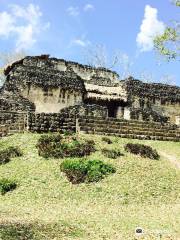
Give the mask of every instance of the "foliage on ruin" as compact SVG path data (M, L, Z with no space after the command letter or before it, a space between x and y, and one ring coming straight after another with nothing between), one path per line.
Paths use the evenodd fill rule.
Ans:
M54 134L50 135L42 135L38 142L37 146L39 155L45 158L49 158L51 157L55 158L74 157L83 157L89 155L93 152L95 152L95 143L92 141L81 141L77 136L73 135L67 135Z

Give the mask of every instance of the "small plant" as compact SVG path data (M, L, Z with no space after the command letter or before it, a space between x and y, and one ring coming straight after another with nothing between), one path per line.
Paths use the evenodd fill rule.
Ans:
M12 146L8 148L7 151L8 151L11 158L18 157L22 156L23 155L21 151L18 147L12 147Z
M57 134L59 135L43 135L39 140L37 145L38 151L40 156L42 156L46 158L52 157L56 158L71 157L81 157L89 155L96 150L94 145L95 145L94 141L83 141L79 140L76 136L67 136L61 135Z
M96 151L95 146L95 142L92 140L86 140L85 142L80 144L79 147L79 152L80 150L79 154L79 157L87 156Z
M17 186L17 185L13 180L5 179L7 178L4 178L0 179L0 191L2 195L3 195L8 192L14 190Z
M22 154L21 150L17 147L8 147L7 149L3 150L0 151L0 165L3 164L4 164L10 161L11 158L22 156Z
M63 132L64 136L70 136L76 134L71 130L64 130Z
M21 240L19 239L26 240L30 240L34 239L34 234L30 227L19 223L15 223L17 224L0 224L0 236L2 240Z
M149 146L141 144L135 144L129 143L125 145L125 150L134 154L139 155L142 157L146 157L152 159L156 159L157 161L160 157L156 150Z
M102 137L102 141L107 143L108 144L112 144L112 142L110 138L106 137Z
M40 156L42 156L46 158L51 157L51 156L57 154L58 156L58 152L53 151L56 149L57 151L58 146L59 146L62 139L62 136L59 134L53 134L51 135L42 135L38 141L37 145L35 146L38 148L38 152Z
M10 157L8 151L6 150L1 150L0 153L0 165L8 163L10 161Z
M116 150L102 149L102 152L105 157L115 159L119 157L125 155L120 152L121 151Z
M105 163L99 160L96 160L77 159L73 160L65 160L60 166L61 171L65 173L69 181L75 184L86 182L97 182L104 178L107 175L111 173L115 173L116 170L115 169L112 165L108 164Z

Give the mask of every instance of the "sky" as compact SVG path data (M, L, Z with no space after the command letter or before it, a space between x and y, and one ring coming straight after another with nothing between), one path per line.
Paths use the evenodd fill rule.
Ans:
M0 52L19 52L23 51L28 55L34 55L49 54L53 57L62 58L72 61L76 61L80 63L87 63L86 60L87 51L94 49L98 45L102 46L109 60L110 66L114 54L119 56L122 63L115 68L120 74L120 78L124 77L124 72L127 72L137 78L146 78L157 82L166 79L180 86L180 67L178 61L167 62L158 58L153 48L153 36L164 32L165 26L175 20L180 20L179 8L175 7L169 0L139 0L135 1L129 0L0 0Z

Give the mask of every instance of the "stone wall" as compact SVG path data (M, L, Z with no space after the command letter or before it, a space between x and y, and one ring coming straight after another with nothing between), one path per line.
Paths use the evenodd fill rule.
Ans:
M57 66L58 60L53 59L49 59L45 57L27 57L13 64L5 69L6 76L6 80L1 92L2 93L0 99L3 98L1 106L5 109L4 104L6 100L10 100L7 97L7 93L12 96L11 98L12 102L18 99L25 99L35 106L35 112L59 112L63 108L77 104L82 103L85 90L84 81L75 73L71 67L66 66L66 71L60 70ZM17 105L22 105L20 101Z
M77 63L55 58L50 58L46 54L41 56L27 57L8 66L5 70L6 80L4 85L0 92L0 110L27 111L34 111L37 113L57 113L66 107L71 107L85 103L88 104L92 103L107 107L109 112L109 117L143 120L148 121L156 121L165 122L169 121L173 123L180 124L180 87L171 86L166 84L146 83L130 78L124 81L120 81L117 73L104 68L95 68ZM101 110L99 109L101 115Z
M6 81L3 87L2 94L5 99L5 92L9 92L17 98L16 95L29 101L35 106L35 110L38 114L42 112L49 113L58 113L61 109L83 103L85 98L96 98L102 98L109 101L112 100L126 100L126 94L123 89L118 80L118 74L105 68L95 68L73 62L66 61L61 59L51 58L47 55L44 56L26 57L20 61L18 61L9 66L5 69ZM87 95L91 93L91 96Z
M107 108L96 105L89 105L81 104L83 105L78 105L63 109L60 113L33 113L29 113L28 118L28 129L33 132L35 131L38 132L60 132L66 130L70 130L75 131L76 129L76 119L79 117L100 117L107 118Z
M59 113L29 113L28 118L28 130L32 132L40 132L38 133L45 132L59 132L63 130L63 127L65 122L65 118ZM71 124L71 128L73 128L74 127L72 123L75 120L73 119L72 118Z
M57 88L53 87L49 87L45 89L42 88L37 86L33 86L29 89L25 88L22 92L23 97L27 98L36 105L36 112L39 113L43 112L46 113L57 113L62 109L71 106L79 104L83 102L83 94L82 92L71 89L64 89L60 87Z
M74 116L78 117L78 116L95 117L100 117L107 118L108 116L108 111L107 107L93 104L90 105L86 104L82 104L80 105L76 105L68 108L62 109L60 113L64 116Z
M128 102L131 109L131 115L132 119L147 120L151 119L153 121L166 121L168 120L173 123L177 123L180 116L180 87L157 83L144 83L138 80L132 79L134 78L130 78L124 82L128 96Z
M34 111L35 109L35 105L27 99L20 95L13 92L9 92L7 91L1 92L1 89L0 92L0 111L16 111L20 112L25 111Z
M107 118L106 119L102 118L88 118L84 117L78 119L78 130L83 133L93 134L106 135L114 136L118 137L145 140L154 140L169 141L173 141L180 142L180 129L175 125L165 123L148 122L144 121L130 120L119 119Z
M152 110L154 109L148 108L143 109L141 108L131 108L130 111L130 119L133 119L143 121L160 122L165 123L169 121L171 119L166 116L164 116L157 111Z
M51 71L55 71L56 73L61 72L61 73L72 72L74 73L82 79L86 81L91 82L91 80L93 84L102 85L109 85L111 86L117 84L119 81L119 77L117 73L108 69L104 68L97 68L86 65L83 65L75 62L67 61L63 59L51 58L49 58L49 55L41 55L43 56L25 57L25 58L10 65L5 69L5 75L7 75L17 66L21 66L23 65L28 67L32 66L31 67L33 71L33 68L47 69L51 69Z
M27 113L23 112L19 113L13 112L0 111L0 137L5 136L9 134L20 132L24 132L26 130L27 126Z

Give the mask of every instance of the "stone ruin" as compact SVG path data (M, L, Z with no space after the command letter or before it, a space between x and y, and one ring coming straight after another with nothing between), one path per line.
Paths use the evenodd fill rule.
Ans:
M96 68L56 58L50 58L48 54L39 56L28 56L7 66L4 71L6 77L6 81L0 91L0 104L1 124L7 118L8 114L12 116L12 112L23 115L23 119L26 119L26 124L29 130L36 131L56 131L61 130L63 125L66 128L70 127L74 129L76 118L91 118L122 121L126 122L129 121L139 123L145 121L149 123L154 122L158 124L176 126L177 130L180 123L180 87L163 84L153 83L145 83L130 77L124 80L120 80L117 73L104 68ZM68 125L66 121L68 118L74 120Z

